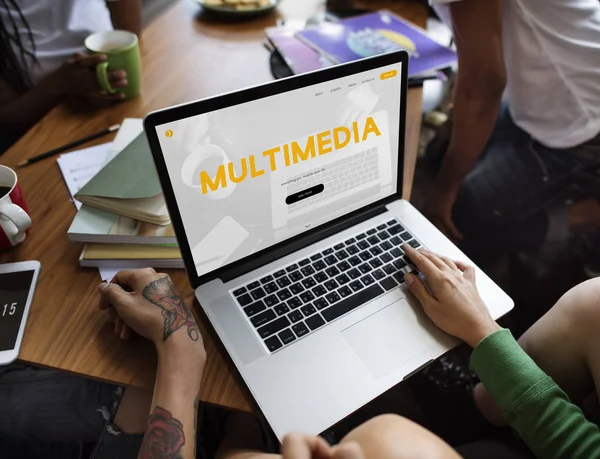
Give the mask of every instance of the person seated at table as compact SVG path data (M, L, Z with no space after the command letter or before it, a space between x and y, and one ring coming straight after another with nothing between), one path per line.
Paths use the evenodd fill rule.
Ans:
M458 73L454 96L453 123L450 143L426 213L435 225L453 239L460 241L471 256L501 254L534 248L545 240L562 241L572 231L600 228L600 207L596 199L600 189L584 177L587 170L592 177L600 166L600 91L600 2L596 0L507 0L429 0L439 14L453 28L458 58ZM569 199L577 202L567 208L562 204ZM503 95L507 104L501 108Z
M427 280L408 274L405 279L410 290L420 302L425 312L438 327L475 348L470 361L485 387L477 387L476 396L483 413L494 423L505 418L538 458L600 458L600 431L594 423L587 421L583 413L554 381L553 376L577 400L595 390L592 376L598 369L597 345L600 316L596 298L600 292L600 281L588 281L572 290L521 339L525 347L548 373L544 373L516 342L508 330L502 329L490 316L477 291L474 268L428 252L405 247L406 252ZM93 458L141 456L195 458L197 402L206 355L201 335L192 315L166 274L159 274L150 269L119 272L110 284L102 283L99 288L101 298L100 309L107 311L114 324L114 332L126 340L134 332L152 341L156 347L158 356L156 383L151 402L144 402L144 395L120 398L119 391L111 395L99 411L108 422L99 430L90 418L89 425L80 426L67 423L72 413L59 410L39 410L40 406L52 407L55 400L48 400L49 393L38 387L40 405L32 405L30 399L22 399L18 409L20 423L30 415L29 423L56 422L56 429L69 436L69 428L94 430L100 437ZM330 446L320 439L300 434L288 435L283 443L283 459L326 458L360 459L365 458L419 458L454 459L460 456L437 436L408 420L395 415L385 415L370 420L353 430L336 446ZM93 398L85 384L85 392L69 391L69 409L77 414L85 408L89 416L98 415L89 409L88 399ZM267 459L272 456L254 450L223 447L220 459ZM0 377L0 393L11 403L10 393L36 392L24 385L10 384L10 373ZM5 421L13 433L24 434L9 416L0 416L0 427ZM46 384L59 372L53 372L51 376L38 380ZM98 391L113 387L96 382ZM476 457L493 458L492 450ZM149 411L151 415L143 428L143 420ZM8 409L1 403L0 410Z
M474 348L470 363L482 382L477 388L476 397L482 411L491 421L508 423L520 436L538 459L558 458L585 459L600 458L600 430L596 424L587 420L580 408L572 402L561 386L578 400L594 391L594 377L599 378L600 359L596 351L600 338L597 332L600 316L597 299L600 293L600 281L589 281L575 288L561 299L554 308L525 334L521 341L534 360L519 345L508 330L501 328L491 317L476 288L474 267L423 250L417 251L406 245L405 250L426 280L409 273L405 278L408 287L421 304L425 312L438 327ZM386 415L369 421L350 432L337 446L331 447L319 438L297 434L284 439L282 452L284 459L325 458L368 459L389 458L431 458L440 459L460 457L449 446L436 436L408 420L397 416ZM237 447L221 453L220 459L267 459L277 457ZM518 457L501 455L493 445L491 450L478 450L475 457ZM458 452L474 451L467 445ZM560 386L551 377L557 378Z
M0 368L0 457L38 457L67 459L85 457L93 450L95 459L122 458L195 458L198 397L206 356L203 341L192 314L176 291L168 275L158 274L152 268L119 272L110 284L100 284L100 309L106 311L114 321L114 332L123 339L128 339L133 332L153 341L158 355L154 394L138 389L120 387L71 375L64 372L16 364Z
M0 153L4 150L66 96L82 97L95 102L114 102L122 99L121 93L109 94L102 91L96 79L95 66L107 58L104 54L86 55L83 51L85 38L92 33L110 30L114 28L128 30L139 35L141 31L141 0L0 0ZM127 85L127 76L124 71L108 72L111 85L116 88Z
M115 324L115 332L123 339L129 338L132 331L152 340L156 346L158 354L158 369L150 417L138 457L195 459L195 426L193 417L202 375L202 368L206 359L202 338L193 317L167 275L155 273L153 269L119 272L109 284L103 283L100 287L101 302L100 308L108 311ZM459 458L452 448L432 433L410 421L399 417L383 416L369 421L351 433L337 447L330 447L321 439L298 434L289 435L284 439L282 452L285 459L324 458L354 459L376 457L370 453L376 453L381 448L376 444L381 438L381 429L393 431L404 444L404 452L420 453L419 457ZM128 442L122 438L106 435L99 442L97 449L106 451L100 458L117 456L117 451L123 457L131 457L124 454L123 448L135 448L135 442ZM108 446L103 445L106 439Z
M206 354L201 334L192 314L175 288L169 276L165 274L158 274L152 269L119 272L110 283L103 283L100 287L101 303L100 308L108 311L115 323L115 333L125 340L134 332L150 340L155 344L158 356L157 375L148 421L138 458L196 458L196 433L198 398ZM105 445L102 438L96 449L106 449L100 457L115 457L123 452L115 445L120 444L118 440L110 453L111 438Z
M474 348L471 358L471 366L481 380L475 391L476 402L484 416L497 424L509 424L538 458L600 458L600 430L597 424L588 420L578 405L594 398L597 403L596 393L600 392L600 358L596 352L599 340L600 311L597 298L600 293L600 279L590 280L575 287L562 297L553 308L524 334L517 343L508 330L503 329L492 319L477 291L474 267L422 250L416 251L406 245L405 250L427 281L411 275L406 279L410 290L420 302L425 312L438 327ZM593 408L588 414L598 415Z

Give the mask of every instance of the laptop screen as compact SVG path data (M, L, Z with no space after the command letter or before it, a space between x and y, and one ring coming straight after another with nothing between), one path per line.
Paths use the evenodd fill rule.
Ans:
M402 62L374 69L159 125L156 130L197 273L201 276L396 193L398 186L398 165Z

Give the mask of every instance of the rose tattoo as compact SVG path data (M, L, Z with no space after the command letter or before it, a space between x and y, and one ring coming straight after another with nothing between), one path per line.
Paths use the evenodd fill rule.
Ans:
M181 459L180 451L185 443L185 440L182 423L178 420L172 417L171 413L160 406L156 406L149 419L145 435L138 455L138 459Z

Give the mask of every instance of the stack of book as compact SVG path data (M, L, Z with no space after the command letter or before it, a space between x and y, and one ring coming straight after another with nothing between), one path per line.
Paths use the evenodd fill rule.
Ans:
M183 264L171 224L157 225L142 220L138 220L84 205L79 211L68 232L68 237L73 241L86 243L79 260L82 267L115 268L127 268L131 269L143 267L166 268L182 268Z
M146 137L140 121L127 119L112 144L125 146L110 154L110 159L75 193L74 198L82 204L68 231L69 240L86 243L79 260L81 266L104 268L135 268L144 267L167 268L182 268L183 264ZM68 184L66 171L62 170Z
M268 44L281 55L292 73L298 74L321 69L333 65L352 61L397 50L405 50L410 54L408 76L416 80L429 78L436 75L436 70L447 68L456 63L457 57L454 51L429 37L426 31L387 10L347 18L334 22L323 22L316 26L304 29L289 27L273 27L265 29Z

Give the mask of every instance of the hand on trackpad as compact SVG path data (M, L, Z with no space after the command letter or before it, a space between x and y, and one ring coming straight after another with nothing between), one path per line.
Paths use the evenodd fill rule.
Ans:
M436 341L433 335L437 329L421 312L412 307L405 299L401 299L348 328L342 331L342 335L357 355L377 379L385 376L417 355Z

